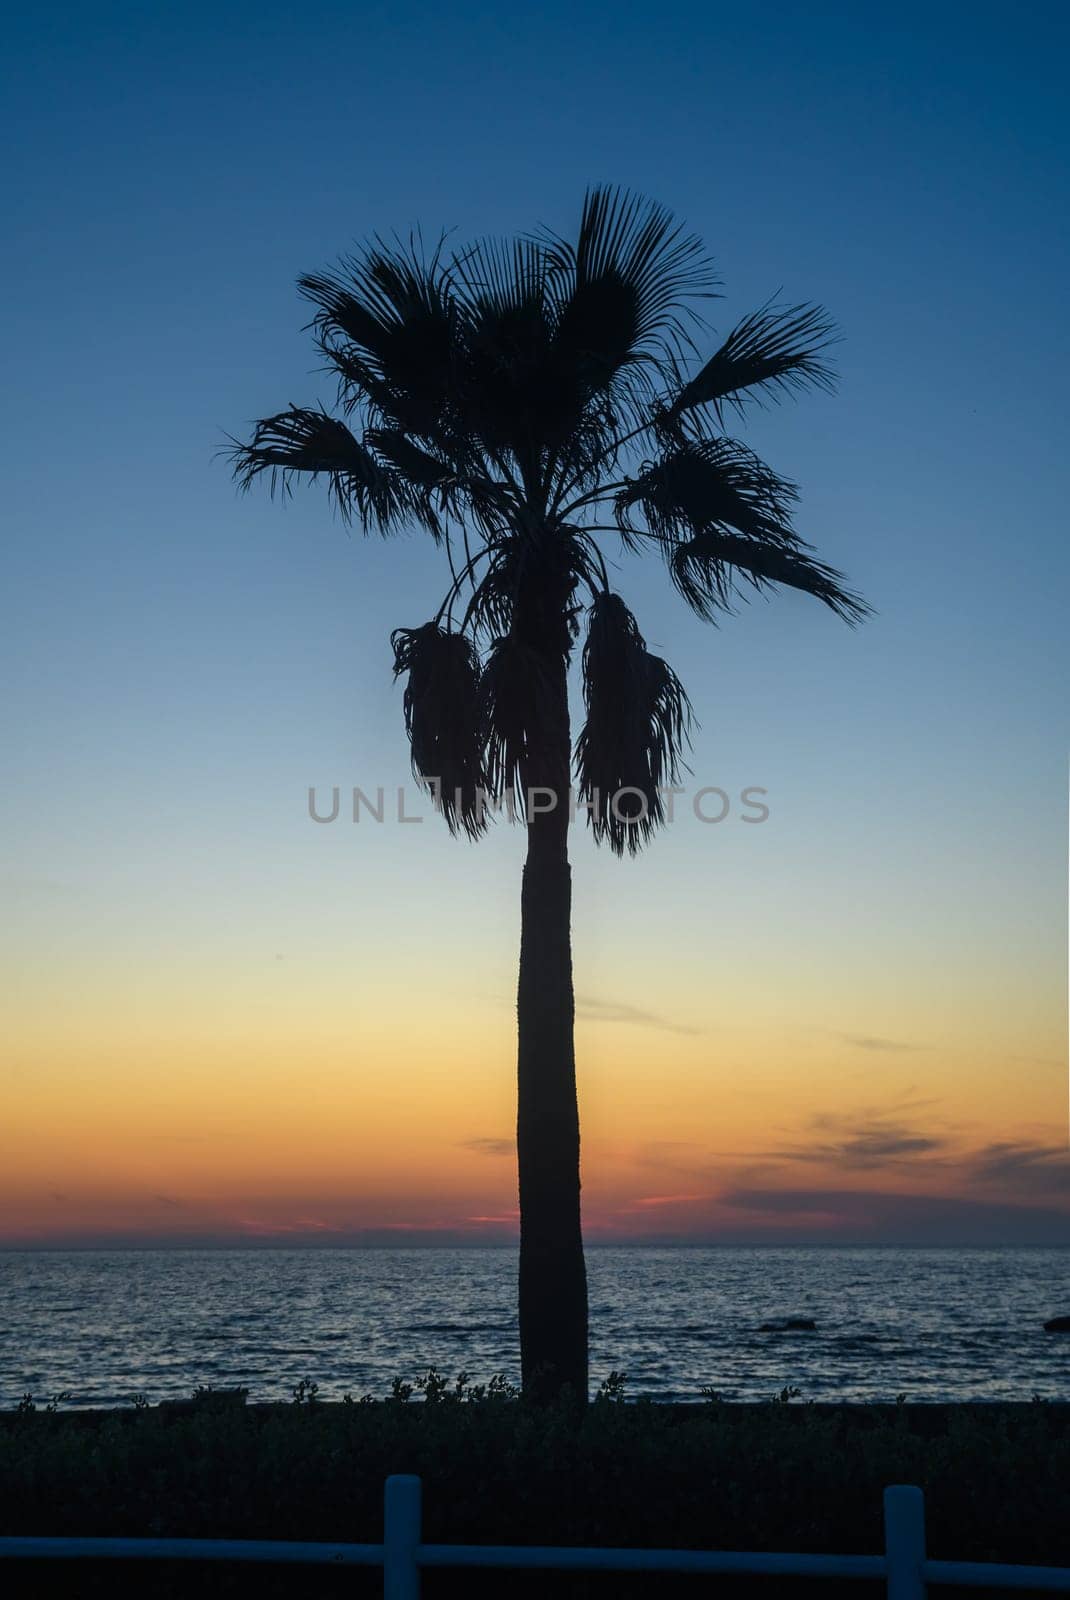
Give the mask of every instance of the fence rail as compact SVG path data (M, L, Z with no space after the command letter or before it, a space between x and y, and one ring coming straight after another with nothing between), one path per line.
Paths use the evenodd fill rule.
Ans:
M417 1476L395 1475L386 1479L384 1499L384 1538L382 1544L318 1543L184 1539L0 1537L0 1559L101 1560L179 1560L382 1567L385 1600L419 1600L422 1568L485 1568L572 1571L621 1571L885 1580L887 1600L925 1600L929 1584L1070 1593L1070 1569L927 1559L923 1491L913 1486L891 1486L884 1490L885 1551L880 1555L795 1554L715 1551L426 1544L422 1542L422 1484Z

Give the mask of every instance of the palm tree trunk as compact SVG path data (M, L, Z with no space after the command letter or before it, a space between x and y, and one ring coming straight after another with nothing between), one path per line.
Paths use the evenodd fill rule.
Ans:
M580 1220L579 1132L574 1049L574 1002L570 938L571 878L568 856L570 749L566 666L554 667L552 722L538 760L533 760L523 778L530 794L535 785L553 791L558 800L553 811L529 813L527 856L523 874L518 1002L518 1149L520 1214L519 1319L523 1389L528 1398L551 1401L568 1389L576 1403L586 1403L588 1375L587 1289ZM546 804L546 795L538 795L535 804Z

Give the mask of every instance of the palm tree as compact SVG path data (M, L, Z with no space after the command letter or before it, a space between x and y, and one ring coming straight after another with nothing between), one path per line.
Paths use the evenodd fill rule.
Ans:
M234 443L234 469L242 488L267 473L272 488L289 492L294 477L323 478L341 518L382 534L418 524L449 559L451 582L435 617L391 636L415 776L430 786L450 831L475 839L504 802L526 823L518 997L519 1324L524 1392L537 1398L587 1393L587 1291L581 1231L568 845L572 770L595 837L618 854L637 851L665 820L661 787L676 780L689 735L690 703L671 666L648 650L634 616L612 589L602 547L607 534L632 553L657 552L682 599L707 621L728 610L743 586L800 588L852 623L868 609L791 527L797 490L723 429L730 413L741 417L750 403L833 382L823 356L833 329L817 307L766 305L740 322L704 362L694 339L705 327L690 302L712 297L716 281L703 247L656 204L602 186L587 193L575 240L545 232L453 253L375 239L332 271L300 277L299 291L316 308L310 329L338 389L335 409L292 406L257 423L248 443ZM573 748L568 695L569 661L584 629L581 666L585 721Z

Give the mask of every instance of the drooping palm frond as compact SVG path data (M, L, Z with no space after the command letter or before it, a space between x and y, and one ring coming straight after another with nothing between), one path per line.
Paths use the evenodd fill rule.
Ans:
M482 730L487 788L496 803L511 800L518 814L526 818L526 793L535 781L543 781L541 773L532 772L533 763L539 763L560 712L555 699L546 656L511 632L493 641L485 662L481 679Z
M659 543L678 591L700 616L713 622L718 612L731 610L740 577L758 590L782 584L813 594L847 622L856 623L870 612L865 603L842 586L842 574L814 560L807 545L792 528L791 515L799 494L795 486L769 469L754 453L732 439L721 437L686 443L670 450L659 462L651 463L615 497L616 520L626 542L634 549L647 535ZM634 512L642 512L644 526L636 526Z
M587 637L582 656L583 689L588 715L576 743L575 761L581 798L591 806L587 816L597 842L608 841L615 854L636 853L666 819L662 787L676 782L689 736L692 709L682 685L664 660L648 652L634 617L619 596L607 591L598 596L589 609Z
M708 528L733 529L749 537L787 544L796 543L790 520L798 495L797 487L771 470L752 450L727 437L685 443L668 451L658 462L644 464L643 470L615 498L615 515L625 541L634 545L637 534L647 531L658 537L673 539ZM637 528L631 516L637 508L644 514L646 529Z
M790 546L740 537L710 528L674 545L669 552L670 571L676 588L695 612L705 620L714 621L718 612L731 610L733 596L739 594L739 578L760 591L783 585L805 592L826 604L834 613L853 626L872 613L866 601L844 587L843 573L814 559L801 540Z
M511 629L515 599L515 582L513 577L512 540L507 539L488 546L486 552L486 565L474 582L461 625L463 630L471 632L483 641L490 642L507 634Z
M403 704L414 774L420 782L434 786L437 802L452 833L462 830L474 840L487 826L483 796L487 789L483 757L482 707L479 659L470 641L461 634L445 631L432 622L415 629L396 629L390 638L395 653L394 676L407 675Z
M665 411L663 422L671 427L688 411L710 404L721 424L726 404L742 414L748 400L760 401L763 396L775 399L810 386L830 392L836 379L833 370L822 358L822 353L836 340L835 327L820 307L805 305L782 307L767 304L741 321L699 371L685 384Z
M261 474L268 473L272 495L279 489L288 494L294 475L327 478L331 495L345 521L359 520L364 527L375 526L383 534L395 531L406 518L412 517L437 535L437 522L428 504L413 493L409 479L381 460L341 422L323 410L292 406L286 411L257 422L249 444L236 444L230 453L238 483L246 491Z

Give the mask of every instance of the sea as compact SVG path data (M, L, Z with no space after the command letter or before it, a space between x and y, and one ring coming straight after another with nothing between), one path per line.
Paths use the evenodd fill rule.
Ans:
M516 1255L510 1248L11 1251L0 1253L0 1409L12 1408L29 1393L39 1406L64 1393L61 1408L101 1408L189 1396L196 1386L248 1387L250 1402L290 1400L301 1383L318 1385L317 1399L387 1395L395 1378L411 1384L433 1366L452 1382L461 1372L484 1384L496 1373L517 1382ZM588 1252L593 1390L613 1372L625 1374L625 1397L700 1402L705 1387L732 1401L755 1402L797 1388L799 1400L915 1402L1070 1400L1070 1335L1043 1332L1045 1320L1070 1313L1070 1249L1016 1249L593 1247ZM761 1331L791 1319L810 1319L813 1331Z

